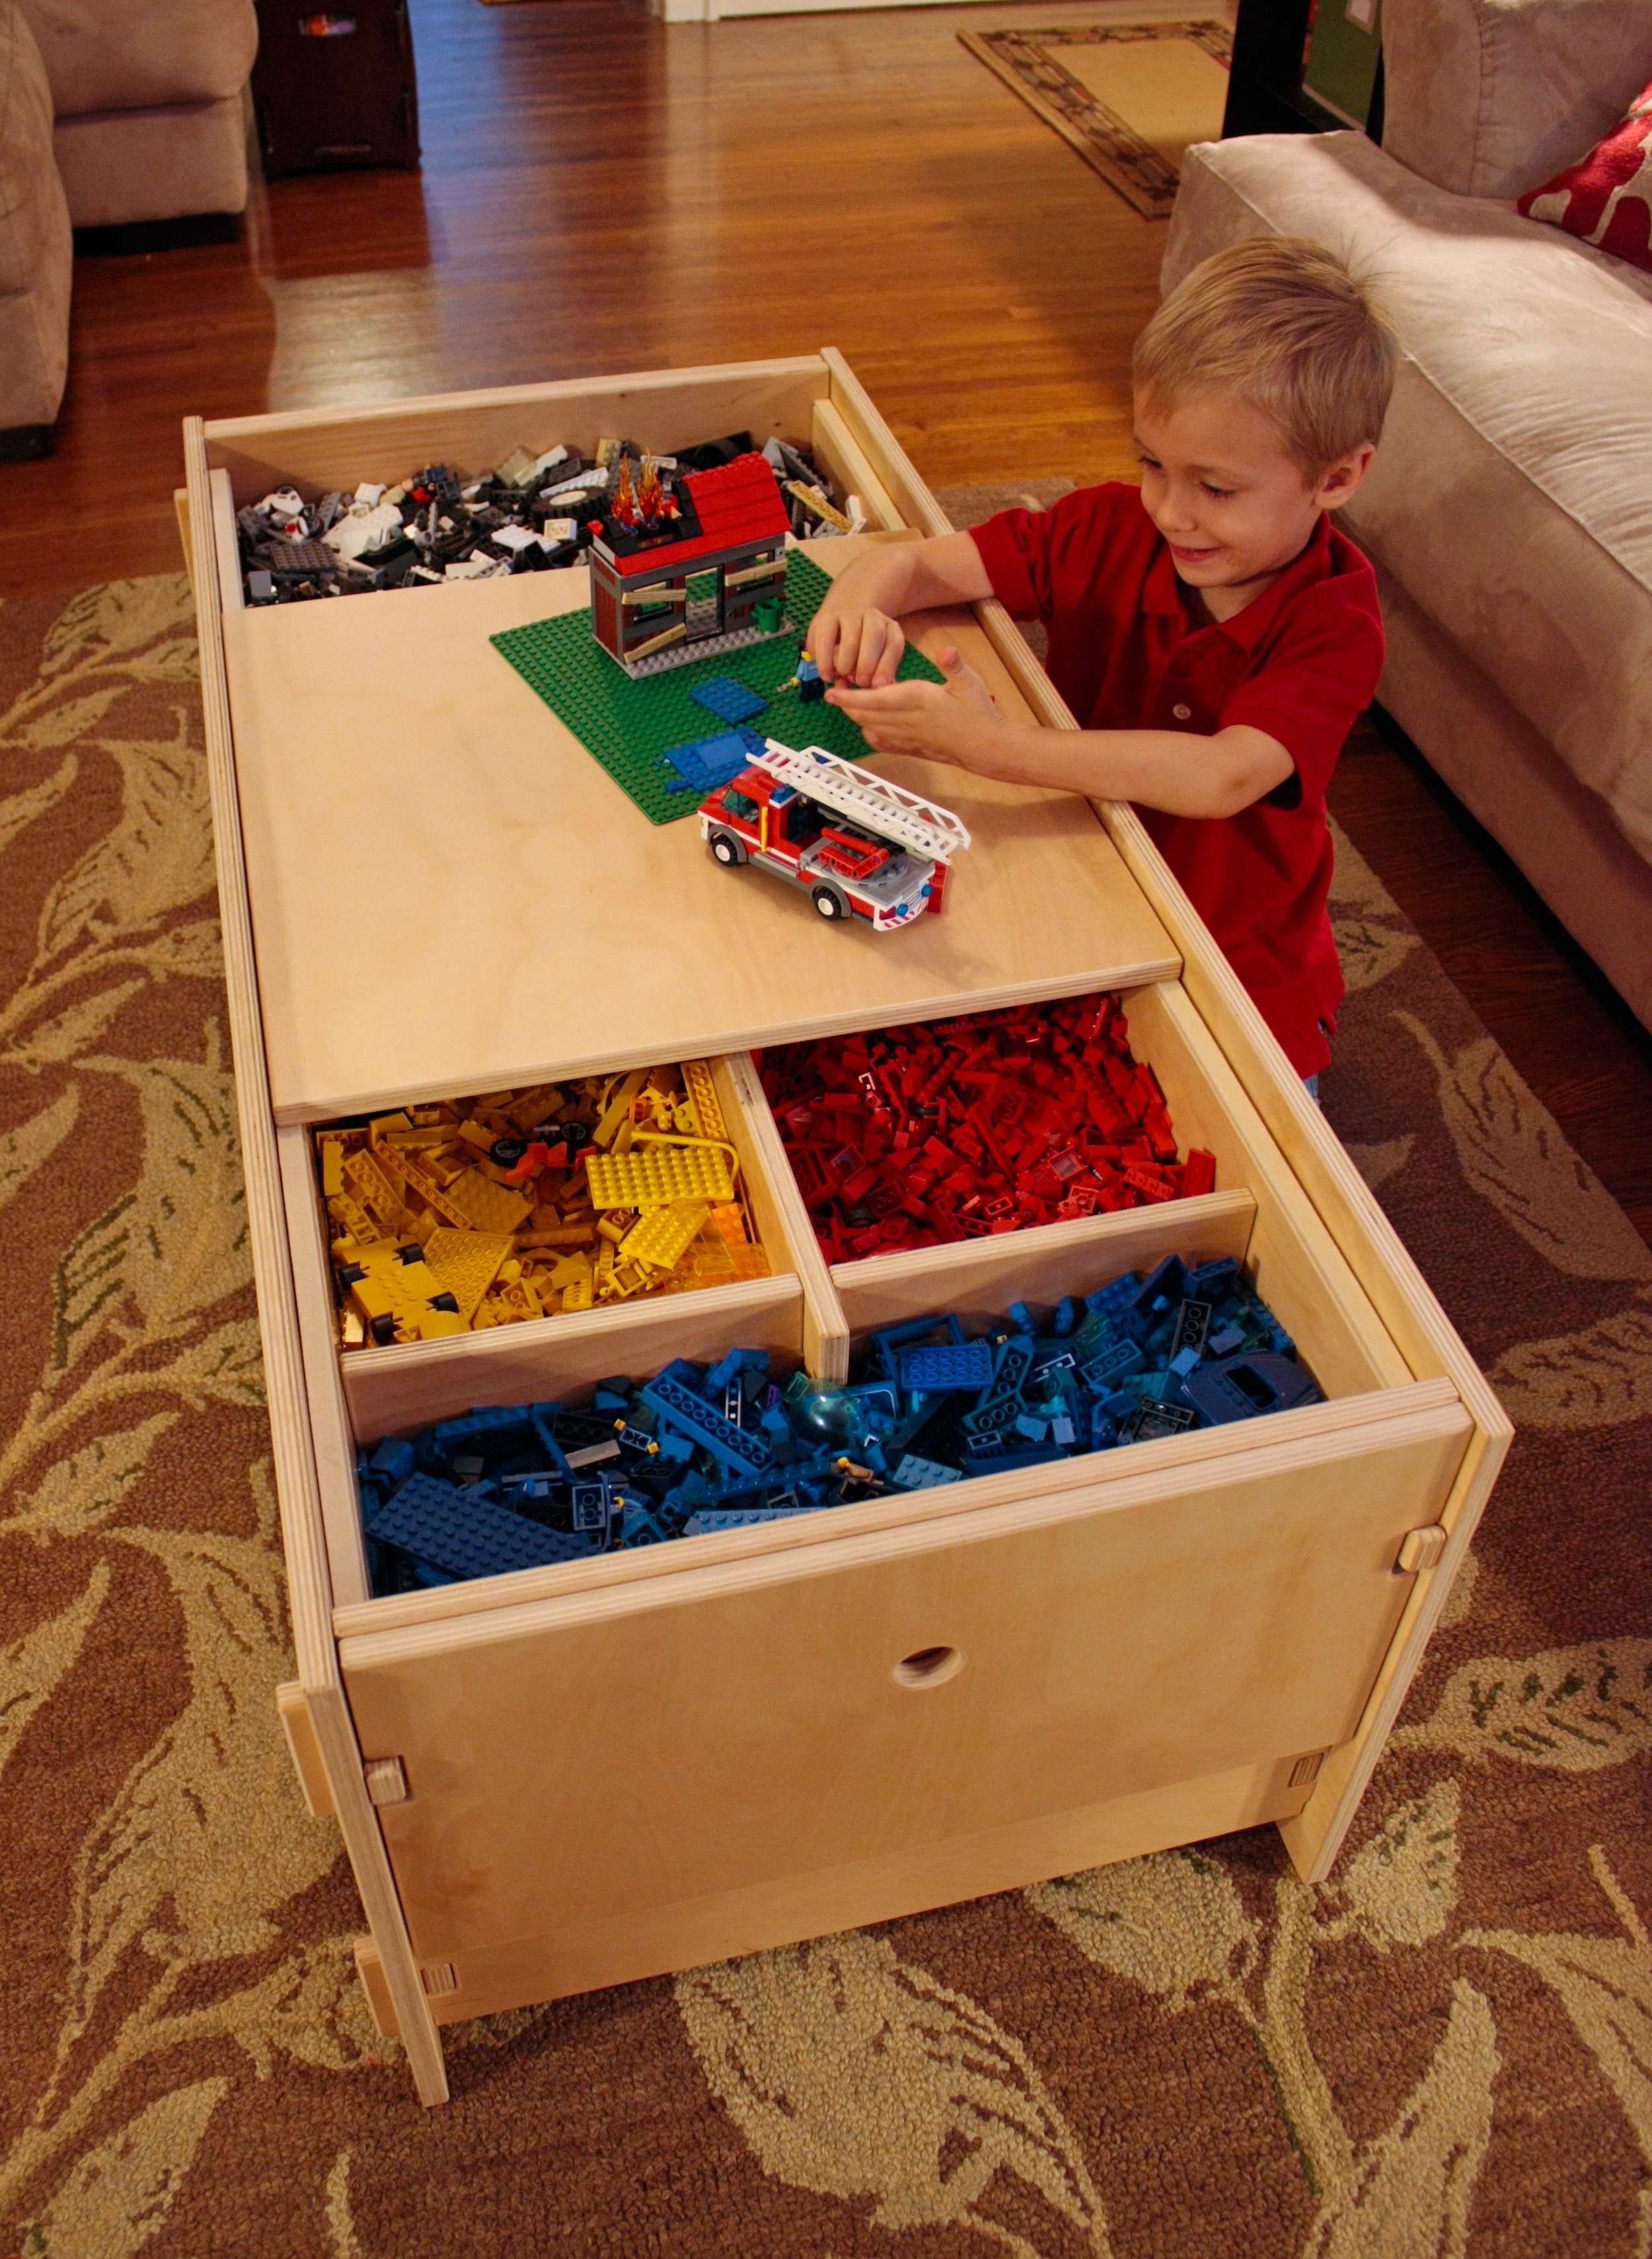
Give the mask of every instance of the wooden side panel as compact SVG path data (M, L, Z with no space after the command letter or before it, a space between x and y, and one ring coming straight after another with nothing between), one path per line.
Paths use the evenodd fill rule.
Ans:
M782 1276L381 1350L355 1351L340 1362L355 1438L362 1443L415 1429L474 1407L550 1400L573 1401L606 1375L649 1378L676 1356L712 1362L735 1346L768 1349L779 1372L793 1371L802 1359L803 1305L798 1279Z
M809 1873L899 1855L1336 1743L1351 1731L1392 1635L1408 1586L1392 1567L1406 1531L1435 1519L1461 1458L1469 1423L1450 1406L1317 1443L1262 1443L1228 1464L935 1521L772 1557L344 1643L345 1678L365 1754L402 1759L410 1796L380 1814L418 1956L463 1970L467 1954L564 1927L645 1913L666 1902L794 1884ZM961 1669L909 1685L896 1666L936 1647L958 1650Z
M1474 1422L1475 1432L1440 1519L1451 1534L1445 1554L1434 1570L1420 1579L1365 1712L1348 1744L1332 1752L1301 1814L1282 1830L1294 1863L1305 1881L1324 1880L1335 1861L1463 1559L1512 1441L1513 1425L1392 1226L1301 1083L1134 812L1122 802L1096 802L1097 813L1183 952L1181 983L1411 1370L1418 1379L1448 1378ZM1032 710L1049 727L1079 726L1002 606L994 600L974 607L980 625Z
M731 1123L737 1121L749 1193L756 1208L760 1230L782 1243L801 1284L804 1301L804 1360L810 1372L823 1378L846 1379L848 1369L848 1330L828 1266L822 1255L751 1054L741 1052L714 1062L714 1078Z
M275 1691L276 1709L308 1812L316 1819L335 1816L336 1808L324 1764L319 1744L302 1686L294 1681L278 1685Z
M1258 1208L1250 1250L1255 1284L1293 1337L1327 1394L1337 1397L1406 1383L1413 1376L1331 1235L1299 1186L1223 1056L1178 984L1163 983L1134 993L1126 1001L1133 1045L1154 1065L1184 1146L1204 1146L1217 1157L1217 1186L1240 1184L1254 1194Z
M813 413L813 447L817 462L841 483L846 499L850 494L859 495L872 527L887 531L903 529L906 521L860 444L851 431L837 407L830 400L816 400Z
M214 472L211 481L213 538L217 571L216 593L222 614L234 614L246 609L240 565L235 503L227 474Z
M1256 1213L1256 1201L1243 1190L1219 1192L1200 1199L1040 1227L1030 1230L835 1266L832 1274L854 1336L929 1314L954 1312L967 1324L1002 1316L1012 1301L1051 1307L1065 1295L1091 1293L1101 1283L1131 1270L1148 1270L1172 1252L1200 1260L1246 1257Z
M559 1928L541 1935L467 1952L454 1967L459 1988L432 2005L438 2023L685 1969L959 1901L1286 1818L1300 1806L1308 1791L1290 1785L1292 1760L1287 1757L1019 1825L711 1896Z
M385 1976L383 1962L375 1942L371 1935L356 1940L352 1950L358 1975L367 1996L374 2025L381 2036L390 2041L400 2037L400 2029Z
M340 1379L331 1273L324 1219L307 1133L300 1128L276 1132L277 1154L286 1208L296 1306L311 1421L317 1480L335 1606L349 1606L368 1598L369 1587L355 1479L353 1436Z
M190 417L183 427L190 514L190 553L196 578L205 744L214 819L216 863L246 1197L299 1679L363 1903L382 1956L386 1980L421 2099L431 2105L447 2096L440 2042L417 1974L384 1845L361 1776L360 1750L345 1703L331 1626L330 1588L265 1063L253 938L247 909L240 816L219 612L215 595L213 502L202 422Z
M944 535L954 530L875 405L840 353L826 346L821 356L830 374L830 400L895 503L905 523L932 537Z
M628 437L659 453L730 431L749 427L758 445L774 432L794 439L809 437L814 400L827 392L830 380L822 360L810 356L431 396L352 408L324 408L215 422L205 427L210 463L230 471L238 507L288 483L308 496L373 480L392 482L424 464L441 460L474 474L492 467L518 445L541 451L559 443L588 451L602 437Z

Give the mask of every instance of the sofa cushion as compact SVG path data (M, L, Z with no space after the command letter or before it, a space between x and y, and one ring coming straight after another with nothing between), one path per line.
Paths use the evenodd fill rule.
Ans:
M53 421L61 398L67 366L72 242L63 193L53 158L52 105L44 68L26 24L12 0L0 0L0 430Z
M1467 196L1515 197L1546 180L1612 130L1652 73L1652 0L1383 0L1383 39L1385 80L1385 147L1400 164L1436 185Z
M133 110L159 104L221 100L238 94L249 77L259 35L253 0L18 0L39 42L59 118L90 111Z
M1652 85L1648 85L1619 126L1579 160L1536 189L1519 198L1517 209L1525 216L1544 221L1652 272Z
M1359 134L1261 137L1200 146L1187 153L1163 276L1168 289L1200 258L1228 242L1270 232L1300 233L1327 244L1379 284L1397 318L1405 351L1383 443L1346 522L1356 537L1604 801L1639 852L1652 860L1652 276L1501 205L1454 196L1417 179Z
M138 111L101 112L59 119L53 148L72 222L77 229L165 221L189 215L242 212L247 197L246 132L241 101L233 97L217 103L159 106Z

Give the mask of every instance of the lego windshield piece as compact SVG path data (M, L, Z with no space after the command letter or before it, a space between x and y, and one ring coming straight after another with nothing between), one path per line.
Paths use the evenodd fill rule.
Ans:
M675 766L669 755L707 744L707 709L692 694L714 683L737 683L765 702L761 717L765 737L799 748L814 745L858 763L873 757L860 730L835 707L819 700L805 702L794 688L806 631L830 585L828 574L795 550L786 558L785 633L731 652L716 652L656 675L633 681L593 638L589 614L582 609L493 636L492 644L652 822L662 824L695 815L706 788L691 760ZM942 681L939 670L909 648L901 661L898 679Z

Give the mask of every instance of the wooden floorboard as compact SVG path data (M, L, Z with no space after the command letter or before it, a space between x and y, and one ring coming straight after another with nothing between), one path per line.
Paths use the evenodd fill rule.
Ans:
M1175 12L1109 0L774 18L663 27L635 0L552 0L501 8L466 0L412 0L424 153L422 170L294 179L256 189L240 244L76 262L70 379L54 460L0 467L0 598L174 568L180 419L812 349L829 341L845 350L932 484L1129 475L1129 346L1155 303L1164 224L1141 218L956 40L958 28ZM1343 762L1333 801L1341 820L1573 1142L1652 1236L1652 1044L1468 819L1414 759L1365 732Z

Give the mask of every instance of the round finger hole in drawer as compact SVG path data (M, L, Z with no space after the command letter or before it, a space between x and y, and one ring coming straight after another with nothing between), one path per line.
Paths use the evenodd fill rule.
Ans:
M937 1645L914 1651L894 1664L893 1675L898 1684L913 1688L922 1688L938 1685L955 1677L964 1665L965 1658L961 1651L951 1646Z

